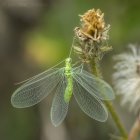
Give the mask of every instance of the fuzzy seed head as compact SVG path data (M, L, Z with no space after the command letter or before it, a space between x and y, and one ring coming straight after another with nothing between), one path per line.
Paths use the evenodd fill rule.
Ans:
M126 105L127 103L130 107L130 110L134 110L136 112L140 111L140 47L138 46L133 45L129 45L130 52L126 53L124 53L114 56L114 60L118 61L117 62L114 66L115 71L113 75L114 86L116 90L117 94L122 96L122 105Z

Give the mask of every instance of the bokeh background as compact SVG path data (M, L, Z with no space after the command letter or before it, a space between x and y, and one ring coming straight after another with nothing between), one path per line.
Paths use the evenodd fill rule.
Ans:
M110 115L107 122L103 123L96 122L88 117L83 113L75 102L75 100L72 100L67 117L62 125L56 128L50 123L50 109L53 95L49 95L46 99L36 106L24 109L16 109L11 106L10 99L13 92L20 85L16 85L17 82L22 81L56 64L64 59L68 56L74 34L73 31L74 27L79 26L79 14L82 14L92 8L100 8L105 14L105 21L111 25L109 44L113 46L113 51L105 55L101 63L101 66L105 81L108 81L112 86L111 74L113 71L113 62L112 57L113 55L126 50L126 46L130 43L139 43L140 29L140 7L139 9L140 2L136 0L131 1L127 0L122 1L120 0L110 0L106 1L102 0L55 0L0 0L0 139L3 140L78 140L76 139L84 140L110 140L110 134L114 134L119 135ZM124 124L128 132L135 118L134 114L129 112L127 108L120 106L119 97L113 102L116 109Z

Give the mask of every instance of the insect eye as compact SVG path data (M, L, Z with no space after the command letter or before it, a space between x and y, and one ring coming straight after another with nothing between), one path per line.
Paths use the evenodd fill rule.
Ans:
M72 62L72 59L71 58L67 58L66 62L67 61L68 62Z

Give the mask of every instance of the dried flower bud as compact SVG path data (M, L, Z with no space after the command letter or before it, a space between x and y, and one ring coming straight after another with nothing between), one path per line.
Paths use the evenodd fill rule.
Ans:
M74 31L75 33L76 40L76 44L74 47L75 52L79 54L80 58L85 62L89 62L91 59L96 57L97 59L101 59L104 53L112 49L112 48L105 45L106 41L109 39L108 32L110 28L110 25L106 25L104 21L104 13L102 13L100 9L94 10L96 9L90 9L92 10L88 10L84 15L80 15L81 19L80 18L81 23L81 27L76 27Z

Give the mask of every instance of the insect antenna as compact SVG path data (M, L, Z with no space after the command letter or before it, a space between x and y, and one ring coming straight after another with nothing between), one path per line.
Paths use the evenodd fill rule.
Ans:
M70 50L69 57L71 56L73 48L74 43L76 38L75 37L74 35L72 43Z

